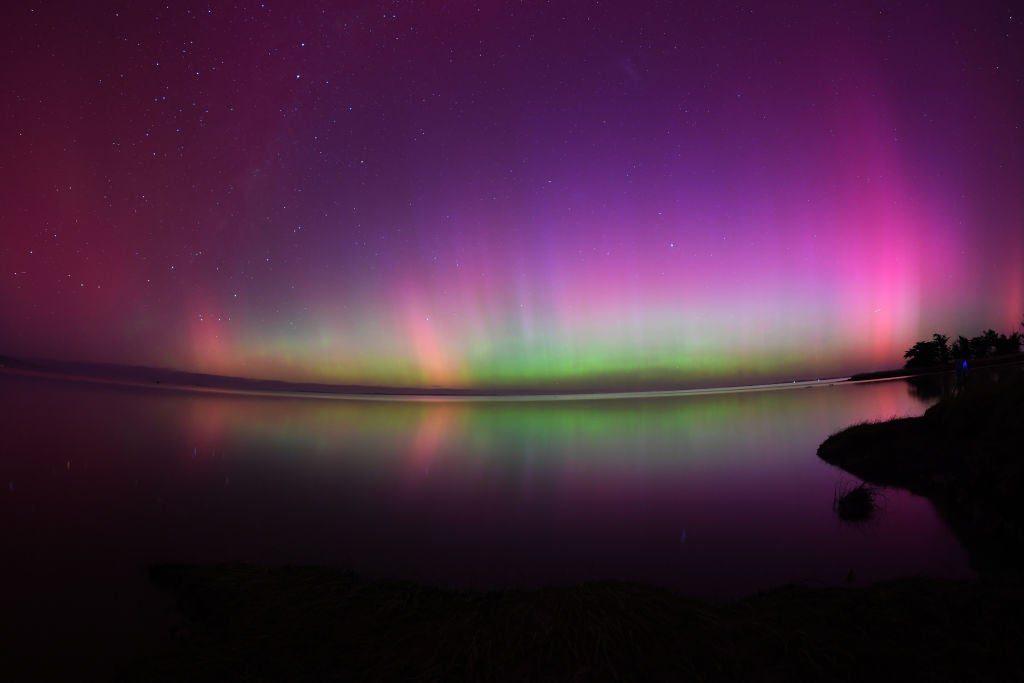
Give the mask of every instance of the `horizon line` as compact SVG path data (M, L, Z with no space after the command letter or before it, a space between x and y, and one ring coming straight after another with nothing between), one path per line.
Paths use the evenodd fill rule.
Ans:
M846 376L705 387L646 389L642 388L571 390L512 388L507 390L439 387L429 388L377 385L350 385L240 377L155 367L42 359L23 359L0 354L0 373L42 377L99 384L238 395L325 398L356 400L472 400L495 401L582 400L601 400L635 398L647 398L726 393L739 393L851 383L852 376ZM149 377L120 377L99 372L103 369L152 373ZM210 381L238 382L281 386L218 386L201 383L203 379ZM162 373L169 376L157 377L155 373Z
M949 372L950 368L941 367L908 372L905 368L856 373L845 376L704 387L634 388L604 388L567 390L514 388L504 390L483 388L410 387L379 385L352 385L251 378L157 367L94 362L21 358L0 354L0 373L108 385L234 395L374 401L518 401L569 400L604 400L743 393L846 384L858 384L906 379L911 377ZM118 372L134 372L137 376L117 376Z

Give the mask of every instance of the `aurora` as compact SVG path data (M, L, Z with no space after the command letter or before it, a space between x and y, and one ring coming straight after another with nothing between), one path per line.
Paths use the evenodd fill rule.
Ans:
M1024 307L1024 169L1017 19L981 7L965 22L959 9L912 5L883 11L852 5L837 10L805 2L799 9L622 7L572 3L551 7L427 5L388 11L249 5L197 13L158 6L47 6L8 24L4 38L10 47L0 289L1 351L16 355L155 366L266 379L425 387L688 387L836 376L889 366L911 342L939 328L1016 327ZM60 40L37 40L42 26Z
M1018 2L688 0L246 0L194 2L54 1L5 4L0 30L0 530L2 603L0 667L5 680L879 680L989 680L1024 669L1024 466L1024 24Z

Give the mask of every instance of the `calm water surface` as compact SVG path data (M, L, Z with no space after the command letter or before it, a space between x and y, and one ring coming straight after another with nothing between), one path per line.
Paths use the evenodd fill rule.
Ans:
M904 575L969 576L967 556L926 499L886 490L878 519L861 527L842 524L832 512L834 492L858 481L817 459L815 448L829 434L856 421L922 413L926 405L901 381L765 392L623 400L511 402L374 402L219 395L119 387L0 375L3 446L0 463L0 500L5 642L74 638L86 626L94 639L121 637L127 625L158 623L167 606L146 581L145 568L156 562L226 562L325 564L352 569L367 576L412 579L445 586L487 588L565 584L597 578L657 583L690 595L733 598L790 582L818 585L867 582Z

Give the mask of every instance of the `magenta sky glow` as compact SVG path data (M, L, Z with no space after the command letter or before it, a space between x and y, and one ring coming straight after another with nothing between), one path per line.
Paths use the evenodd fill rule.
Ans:
M669 2L593 3L240 3L230 5L53 3L11 7L3 18L4 151L0 158L0 353L172 367L253 377L418 386L501 387L545 386L638 388L765 381L893 367L907 346L934 331L973 333L988 325L1012 331L1024 312L1024 29L1009 3L748 3L730 8Z

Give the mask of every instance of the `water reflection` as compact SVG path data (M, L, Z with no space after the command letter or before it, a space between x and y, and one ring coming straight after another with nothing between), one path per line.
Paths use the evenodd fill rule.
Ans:
M867 419L921 412L923 403L890 385L865 388L845 388L829 395L824 388L804 393L791 391L633 400L506 402L449 402L439 401L379 402L192 396L177 399L189 410L180 420L190 439L210 450L221 447L297 450L309 453L342 455L348 459L371 459L377 465L401 456L414 469L426 468L443 452L448 459L467 460L485 458L491 466L541 457L546 468L556 467L565 460L669 462L678 467L680 458L734 458L765 448L793 450L794 445L813 442L817 435L847 423L848 418Z
M1 464L10 483L4 506L12 523L7 529L26 564L74 561L85 546L91 560L134 571L153 561L221 561L326 563L366 573L461 586L535 585L607 578L653 582L698 595L740 595L788 582L841 583L853 569L864 581L905 574L965 575L964 554L925 500L897 492L887 492L884 514L868 531L842 526L832 513L836 487L850 478L815 458L815 448L828 434L853 422L921 412L926 404L902 383L631 400L515 402L369 402L233 396L93 386L4 376L0 381L5 433L12 437ZM57 542L39 549L41 535Z
M959 383L959 374L944 373L940 374L932 374L910 377L905 380L912 395L924 401L933 401L952 393Z

